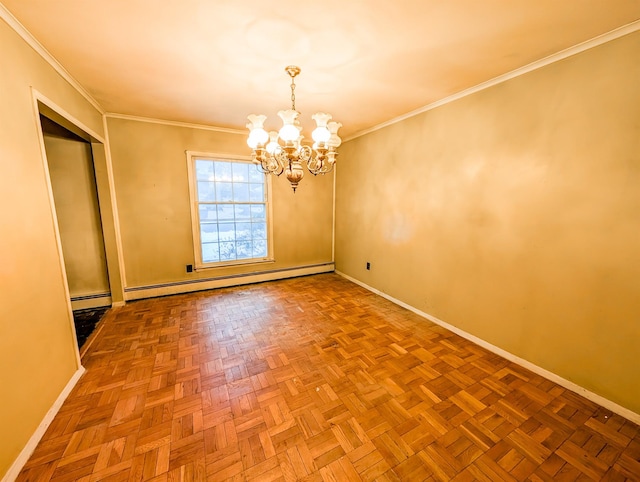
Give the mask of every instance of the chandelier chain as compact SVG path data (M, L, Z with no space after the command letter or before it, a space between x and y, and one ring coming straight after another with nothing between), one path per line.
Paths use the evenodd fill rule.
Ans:
M294 78L292 75L291 90L291 96L292 106L292 110L296 110L295 103L295 83Z

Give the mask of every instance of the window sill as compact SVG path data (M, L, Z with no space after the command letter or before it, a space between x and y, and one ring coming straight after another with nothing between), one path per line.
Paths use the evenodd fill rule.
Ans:
M237 260L232 261L207 264L200 265L196 264L194 267L194 271L208 270L234 267L254 265L263 265L272 263L276 262L274 258L265 258L263 259Z

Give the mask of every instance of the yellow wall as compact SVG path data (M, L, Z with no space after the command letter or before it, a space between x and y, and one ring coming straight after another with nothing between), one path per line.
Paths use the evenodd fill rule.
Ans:
M31 94L32 86L96 132L102 135L102 119L100 114L75 90L64 80L4 22L0 20L0 149L0 249L2 259L0 266L0 385L2 392L0 399L0 477L5 473L23 448L77 368L75 341L72 335L72 323L63 281L63 269L60 262L46 180L46 172L42 159L39 128Z
M640 33L635 33L351 141L342 146L337 176L336 269L396 298L640 414L640 404L640 118ZM366 261L373 263L371 271L364 270Z
M333 175L314 177L307 172L295 195L284 177L272 179L273 201L274 263L209 269L186 274L185 266L194 262L186 154L186 150L246 156L250 154L245 135L117 118L108 118L108 127L123 248L126 288L150 286L158 284L310 265L332 261L332 211Z
M70 294L72 298L109 292L109 284L94 170L90 143L46 134L44 138L51 182L54 196L57 218Z

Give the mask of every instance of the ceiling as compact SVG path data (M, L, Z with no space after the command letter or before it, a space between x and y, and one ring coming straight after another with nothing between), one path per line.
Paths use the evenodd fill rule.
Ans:
M303 69L296 81L296 108L302 112L302 125L309 125L312 112L325 111L344 124L340 134L347 137L640 19L640 0L295 0L69 0L0 0L3 4L107 112L230 128L243 129L249 113L268 114L267 128L280 126L276 112L290 107L289 78L283 68L292 63Z

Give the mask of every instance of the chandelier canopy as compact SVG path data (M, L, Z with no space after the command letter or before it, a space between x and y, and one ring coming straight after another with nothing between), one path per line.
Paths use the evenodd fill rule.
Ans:
M289 66L284 69L291 78L291 109L278 111L278 115L284 123L278 132L274 131L268 132L264 129L265 115L252 114L248 116L249 123L245 126L250 130L247 143L252 150L253 162L259 166L265 173L279 175L284 172L293 189L294 193L304 175L302 162L305 162L310 173L314 175L327 173L332 171L338 154L337 149L342 142L337 133L342 124L331 120L332 116L326 113L319 112L313 115L312 119L316 122L316 127L312 133L312 138L314 142L312 146L302 144L302 127L298 118L301 113L296 110L295 101L295 78L300 72L300 68L296 66Z

